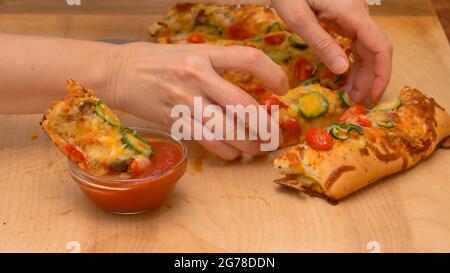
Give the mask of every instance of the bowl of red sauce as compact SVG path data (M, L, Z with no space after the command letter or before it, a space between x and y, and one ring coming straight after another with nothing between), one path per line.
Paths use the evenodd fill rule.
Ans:
M136 214L145 212L159 205L166 197L170 195L179 179L183 176L187 167L187 149L185 145L167 133L153 129L141 128L131 128L147 139L152 148L153 152L150 165L136 176L128 179L120 179L99 177L93 176L81 170L69 160L69 172L73 180L77 182L80 188L92 201L105 210L113 213L122 214Z

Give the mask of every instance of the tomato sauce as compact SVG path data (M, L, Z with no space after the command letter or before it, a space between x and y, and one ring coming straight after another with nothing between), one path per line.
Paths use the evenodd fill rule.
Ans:
M186 151L182 144L174 141L162 139L150 139L149 142L154 152L150 158L152 163L137 176L129 180L100 179L96 180L94 177L77 174L71 171L71 175L74 180L78 182L81 189L90 199L105 210L116 213L129 214L144 212L158 205L171 193L177 182L184 174L187 166Z
M143 178L151 176L159 175L168 171L177 165L181 160L183 156L183 152L178 145L169 141L163 140L150 140L149 143L151 146L154 154L150 157L151 163L148 167L141 171L140 174L133 178Z

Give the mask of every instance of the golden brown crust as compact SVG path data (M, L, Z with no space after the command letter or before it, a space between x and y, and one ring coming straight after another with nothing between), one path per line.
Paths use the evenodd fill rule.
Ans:
M440 147L446 149L450 149L450 137L445 138L440 144Z
M53 115L57 106L64 104L64 109L68 110L74 106L80 106L84 102L90 102L94 104L98 100L91 91L85 89L79 84L73 80L67 80L67 88L68 94L63 101L53 102L52 107L45 112L41 121L40 124L44 131L52 141L59 149L59 150L73 162L81 169L89 172L90 167L80 154L72 149L70 149L68 144L57 132L57 128L55 127L55 123L50 121L54 119Z
M288 151L281 157L274 162L281 170L286 167L290 172L289 176L292 181L293 173L308 177L316 183L327 197L338 200L359 189L384 177L413 167L423 159L429 156L438 146L439 142L450 135L450 116L437 105L434 100L425 96L417 89L405 88L400 95L402 106L394 113L397 115L390 116L391 120L397 118L395 128L387 129L377 127L365 129L364 137L351 138L345 142L336 141L332 150L323 152L316 151L306 146L302 154L294 149ZM343 166L354 166L354 168L346 167L343 173ZM329 183L332 176L333 183Z
M331 188L335 182L337 180L346 172L352 171L356 169L356 167L355 166L347 165L343 165L334 170L327 179L325 183L325 189L327 189L327 190Z
M274 182L280 185L295 189L300 191L313 197L317 197L323 199L329 203L333 205L337 205L338 204L338 200L333 199L310 188L305 186L301 183L294 179L287 177L283 177L285 178L281 178L274 180Z
M225 39L229 39L228 30L229 26L233 24L240 24L246 28L252 35L264 34L270 25L276 22L284 25L273 9L266 6L250 4L234 5L223 5L199 3L180 3L173 6L164 19L152 25L148 28L149 33L154 37L171 39L180 34L190 32L193 27L196 23L208 24L216 26L221 29L221 33L220 38ZM208 37L214 40L219 37Z

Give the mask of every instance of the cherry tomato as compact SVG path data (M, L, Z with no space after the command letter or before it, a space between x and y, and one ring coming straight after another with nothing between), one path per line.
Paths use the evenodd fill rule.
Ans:
M318 128L312 128L307 131L306 136L306 141L308 145L312 148L316 150L325 151L332 149L334 142L333 138L326 130Z
M205 43L205 40L203 36L198 34L191 34L188 38L188 42L191 43Z
M301 83L312 78L313 74L313 70L311 66L307 60L305 59L300 59L296 62L295 67L295 76L299 83Z
M288 119L280 122L280 127L286 134L289 138L296 139L300 137L302 133L302 130L299 124L296 120L292 119Z
M85 158L84 154L77 149L71 145L67 144L65 147L65 149L67 153L71 159L77 162L82 162L86 159Z
M280 105L281 103L279 99L269 92L267 92L263 94L259 101L260 104L266 107L267 112L270 114L271 112L271 106L276 105Z
M140 173L142 171L139 165L136 160L133 159L130 164L130 167L133 173L136 175Z
M357 122L358 124L364 127L370 127L372 126L372 122L368 119L365 117L361 115L359 117L358 115Z
M229 27L229 35L230 39L235 40L243 40L248 39L252 37L252 34L248 31L240 24L234 24Z
M338 119L342 122L343 122L347 121L351 116L363 115L367 113L366 109L364 106L360 105L353 105L345 111L341 117Z
M266 43L273 45L279 44L285 41L286 39L286 34L284 33L279 33L277 34L272 34L265 37L264 39Z

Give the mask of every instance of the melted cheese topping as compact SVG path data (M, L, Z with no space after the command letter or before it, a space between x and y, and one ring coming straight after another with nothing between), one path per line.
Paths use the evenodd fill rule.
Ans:
M49 117L49 122L53 124L57 134L69 144L84 154L86 159L90 165L99 168L104 168L106 163L108 165L117 160L130 160L136 155L133 151L129 149L122 143L120 129L107 123L93 112L84 113L80 112L79 108L76 104L67 109L67 104L63 103L58 103Z

